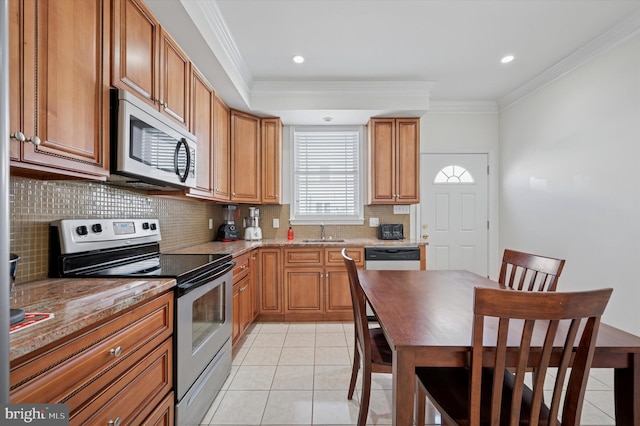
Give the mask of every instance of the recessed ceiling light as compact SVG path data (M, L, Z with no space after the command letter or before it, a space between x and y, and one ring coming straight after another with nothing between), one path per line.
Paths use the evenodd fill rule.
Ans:
M506 64L511 62L516 58L512 55L506 55L508 56L504 56L500 61L501 63Z
M299 55L294 55L292 59L294 63L300 64L304 62L305 58L303 56Z

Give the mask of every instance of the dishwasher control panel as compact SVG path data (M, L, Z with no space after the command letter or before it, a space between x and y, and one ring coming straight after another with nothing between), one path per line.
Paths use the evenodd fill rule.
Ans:
M378 246L374 247L365 247L365 261L389 261L412 260L420 261L420 251L419 247L395 247L391 246L387 247L383 246Z

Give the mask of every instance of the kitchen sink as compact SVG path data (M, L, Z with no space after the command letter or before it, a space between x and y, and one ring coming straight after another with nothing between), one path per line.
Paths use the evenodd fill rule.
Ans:
M323 239L303 239L303 242L308 243L322 243L341 242L345 242L345 240L343 239L336 239L327 238Z

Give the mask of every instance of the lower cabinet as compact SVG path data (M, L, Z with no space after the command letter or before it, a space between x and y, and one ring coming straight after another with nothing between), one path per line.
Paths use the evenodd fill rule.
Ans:
M254 274L251 267L253 263L250 258L255 255L252 252L239 256L233 260L236 262L233 272L232 319L232 342L235 343L241 337L248 327L253 321L254 317L255 291L256 293Z
M167 293L150 301L142 302L126 312L115 315L96 327L91 327L71 338L65 339L44 351L14 361L10 369L10 403L68 403L71 425L88 424L172 424L174 407L172 367L173 359L173 326L174 304L173 293Z
M341 254L342 248L315 247L317 248L283 248L284 320L352 320L352 308L348 277ZM348 255L354 259L359 267L364 267L364 248L348 248Z

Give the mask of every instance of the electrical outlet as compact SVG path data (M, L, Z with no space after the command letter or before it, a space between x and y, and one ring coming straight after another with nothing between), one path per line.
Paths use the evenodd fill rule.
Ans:
M279 218L273 218L272 228L273 226L274 230L275 228L279 228Z
M410 212L410 206L408 205L394 205L393 212L395 214L409 214Z
M211 217L208 221L208 225L209 229L213 229L213 220Z
M379 225L379 218L369 218L369 226L372 227L378 227Z

